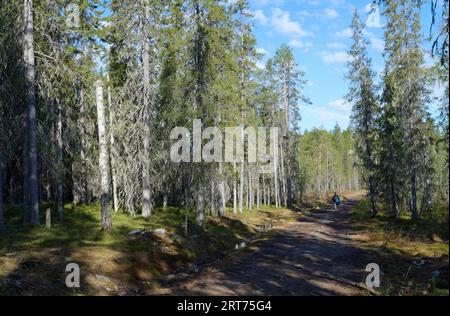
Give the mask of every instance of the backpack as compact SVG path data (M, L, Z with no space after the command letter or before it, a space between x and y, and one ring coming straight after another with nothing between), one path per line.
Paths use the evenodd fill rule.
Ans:
M336 196L335 198L335 202L338 206L340 204L340 200L339 196Z

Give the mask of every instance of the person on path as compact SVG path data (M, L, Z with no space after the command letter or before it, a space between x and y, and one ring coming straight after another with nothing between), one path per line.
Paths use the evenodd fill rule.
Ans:
M332 198L332 202L334 205L335 210L337 210L339 208L340 202L340 198L335 191L334 194Z

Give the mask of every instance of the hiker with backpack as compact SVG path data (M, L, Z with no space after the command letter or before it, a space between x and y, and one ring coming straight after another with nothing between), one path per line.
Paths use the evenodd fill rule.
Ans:
M332 198L332 202L334 205L335 210L337 210L340 204L340 198L337 194L336 192L335 192Z

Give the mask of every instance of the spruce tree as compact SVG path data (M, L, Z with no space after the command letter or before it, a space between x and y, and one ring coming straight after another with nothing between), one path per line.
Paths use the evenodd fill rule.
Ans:
M368 43L363 34L364 28L357 10L355 11L351 27L353 32L352 38L353 44L349 52L351 59L348 65L349 70L347 76L350 86L350 90L347 96L347 102L353 105L352 118L352 127L355 134L356 142L356 151L360 159L363 170L363 177L368 189L372 217L375 217L377 213L376 204L376 194L375 161L376 157L375 144L378 136L377 131L376 121L379 116L379 108L376 98L375 85L373 81L374 74L372 68L372 61L368 56L367 49Z
M399 205L410 210L413 219L419 219L418 202L418 187L425 169L424 161L420 158L427 149L426 125L429 115L426 108L427 93L423 65L423 54L421 46L419 5L416 1L408 0L398 1L388 0L386 4L386 16L388 20L385 32L386 46L385 50L386 64L384 79L383 104L384 102L383 113L380 119L381 131L380 175L385 198L389 201L393 214L397 216L400 210Z

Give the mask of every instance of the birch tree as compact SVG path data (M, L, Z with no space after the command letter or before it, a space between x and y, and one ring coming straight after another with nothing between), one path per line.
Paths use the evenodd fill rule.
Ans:
M108 156L109 158L107 143L106 125L105 110L103 97L103 84L99 79L96 84L96 93L97 115L98 128L99 148L99 166L101 178L101 229L104 231L109 231L112 229L112 225L109 208L109 183L108 160Z

